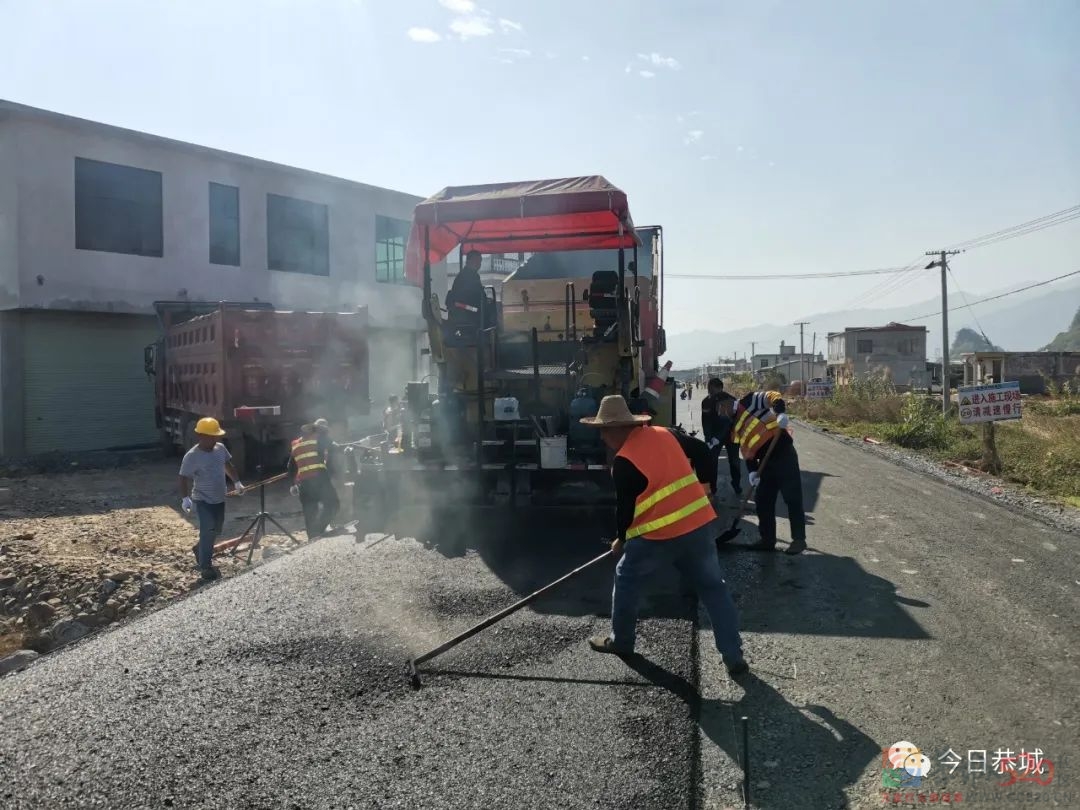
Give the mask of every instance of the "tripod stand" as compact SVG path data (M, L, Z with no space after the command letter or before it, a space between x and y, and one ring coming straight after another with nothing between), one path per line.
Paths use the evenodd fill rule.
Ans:
M271 515L266 511L265 494L266 481L263 479L265 446L267 442L267 430L265 426L260 426L259 434L260 442L258 453L257 473L259 481L259 511L237 541L237 547L250 538L250 543L246 562L250 564L255 550L259 545L266 532L266 525L268 521L295 544L299 544L295 537L287 530Z

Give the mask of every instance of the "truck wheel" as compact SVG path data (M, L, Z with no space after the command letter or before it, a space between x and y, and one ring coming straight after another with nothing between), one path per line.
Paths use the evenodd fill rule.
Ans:
M179 454L179 449L170 433L164 429L159 430L159 442L162 453L165 458L173 458Z

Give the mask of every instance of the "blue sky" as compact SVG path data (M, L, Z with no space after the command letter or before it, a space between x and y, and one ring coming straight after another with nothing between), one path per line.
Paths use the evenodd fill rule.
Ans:
M804 1L609 0L161 0L0 0L0 97L45 108L425 195L451 184L601 173L628 191L635 222L665 225L667 270L690 273L764 273L862 269L908 264L924 250L1003 228L1080 202L1080 5L1073 0ZM882 282L878 278L777 283L670 282L667 317L669 332L790 322L849 303ZM956 257L958 282L971 293L994 290L1080 268L1080 221ZM935 274L926 273L869 304L892 305L926 299L938 290Z

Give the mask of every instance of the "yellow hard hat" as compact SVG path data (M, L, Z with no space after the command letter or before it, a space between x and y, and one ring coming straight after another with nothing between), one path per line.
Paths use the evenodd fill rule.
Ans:
M209 417L198 419L195 429L195 433L200 435L218 437L222 437L226 435L225 431L221 429L220 425L217 419Z

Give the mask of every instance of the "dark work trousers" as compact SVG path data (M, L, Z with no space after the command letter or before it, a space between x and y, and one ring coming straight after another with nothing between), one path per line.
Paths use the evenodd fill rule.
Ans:
M322 534L336 515L340 505L339 500L329 475L323 471L317 475L299 482L299 493L307 534L309 539Z
M792 541L806 540L806 528L800 470L797 453L793 446L777 447L764 470L754 496L761 541L771 545L776 543L776 503L778 495L782 495L788 511Z
M742 478L742 468L739 444L729 443L724 445L727 456L732 486L736 494L741 494L742 488L741 482Z
M719 416L714 434L718 438L725 437L727 441L723 445L726 452L730 476L731 484L736 494L741 494L741 481L742 477L741 458L739 451L739 445L730 441L732 426L731 420L724 416ZM719 459L720 445L714 448L714 456Z

